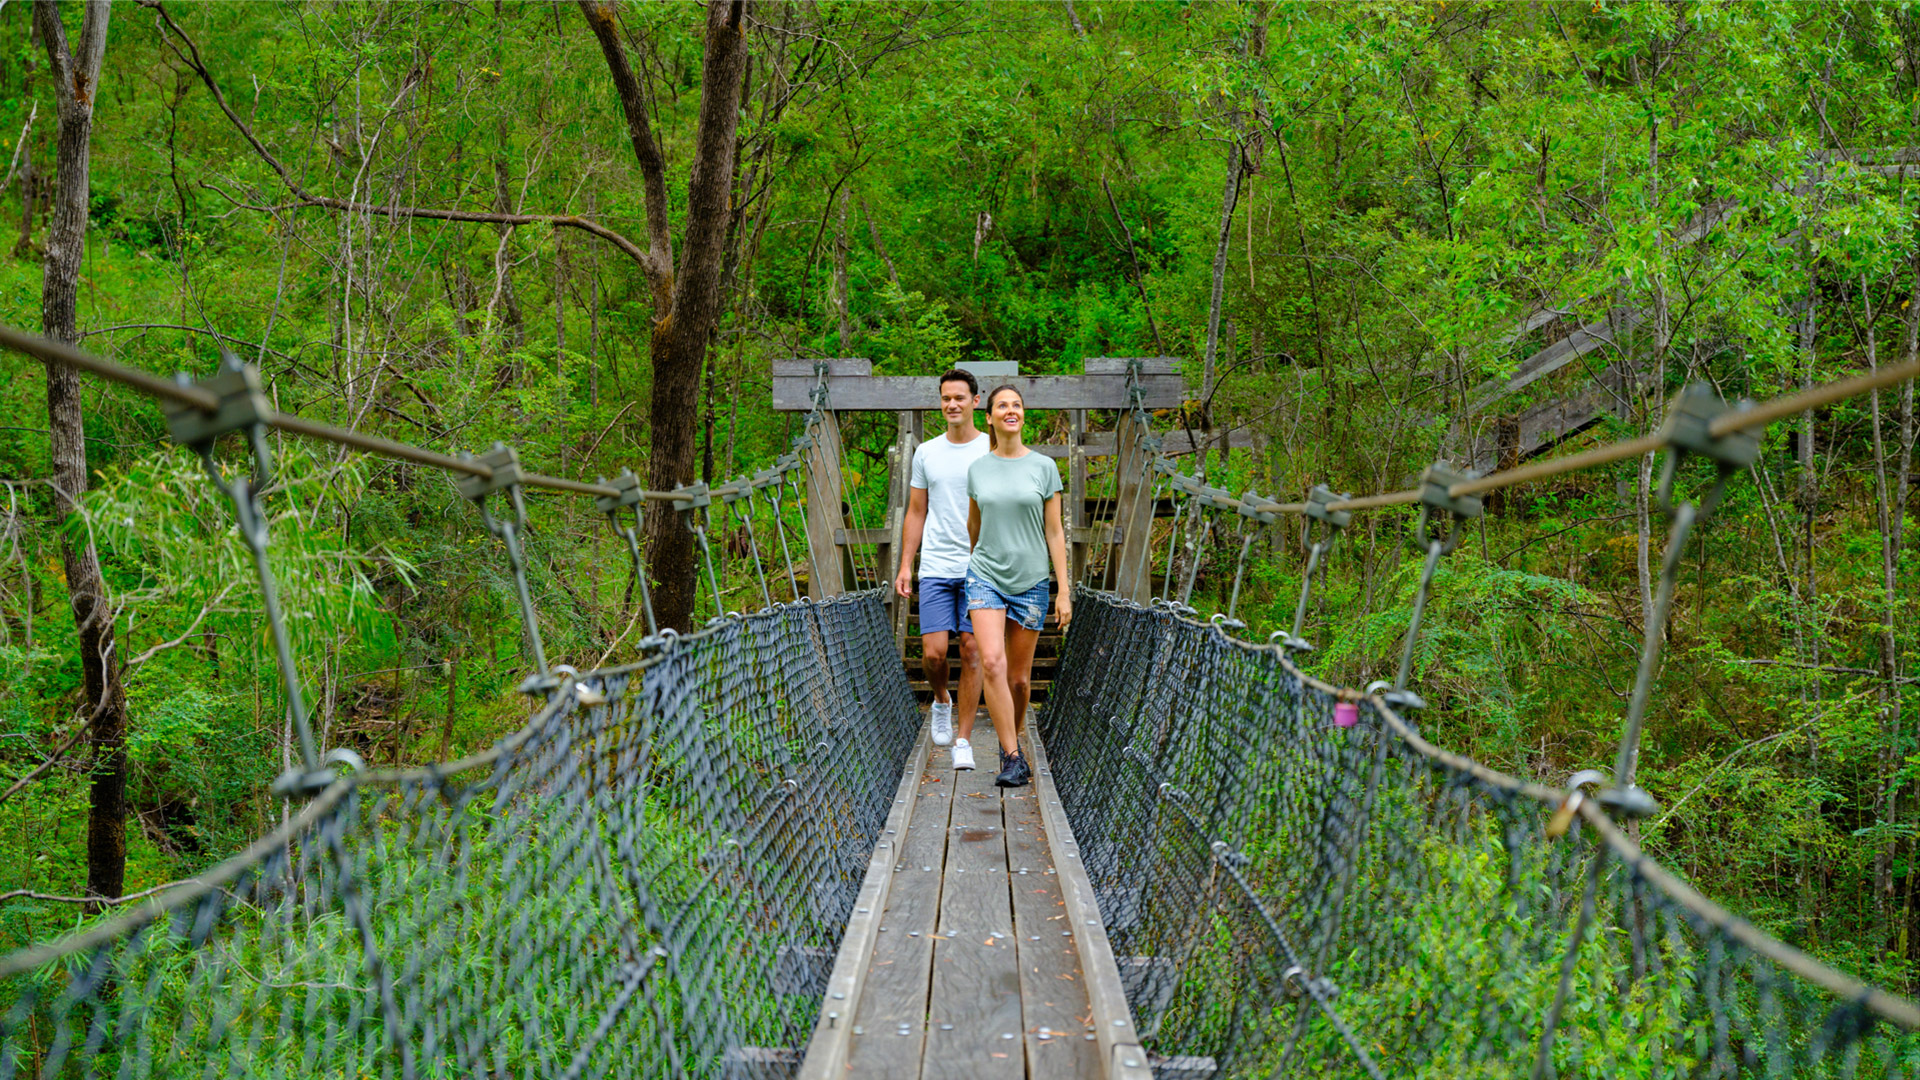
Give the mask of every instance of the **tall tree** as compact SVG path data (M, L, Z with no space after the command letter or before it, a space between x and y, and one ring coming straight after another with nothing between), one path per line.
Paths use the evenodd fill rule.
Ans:
M580 0L581 10L599 42L626 119L633 151L641 170L649 247L642 263L653 299L650 353L653 370L649 486L659 489L674 487L693 477L699 416L698 390L706 352L721 310L721 277L739 113L748 56L745 40L747 0L711 0L707 12L700 107L689 179L682 250L676 267L667 208L665 155L652 129L646 97L628 59L618 23L618 4L609 0ZM651 572L660 583L653 598L661 624L685 628L691 620L697 586L693 536L666 504L651 503L648 521Z
M91 130L110 13L110 0L86 0L77 47L70 48L58 0L34 0L35 27L49 58L58 116L55 187L43 269L42 326L45 336L69 344L77 342L77 285L85 251L90 195L89 175ZM60 543L71 608L78 634L93 761L88 832L88 892L94 897L117 898L124 892L127 761L125 749L127 706L114 635L114 622L97 556L83 531L62 530ZM63 365L48 364L46 393L50 425L51 467L56 509L62 518L72 515L89 480L78 371Z

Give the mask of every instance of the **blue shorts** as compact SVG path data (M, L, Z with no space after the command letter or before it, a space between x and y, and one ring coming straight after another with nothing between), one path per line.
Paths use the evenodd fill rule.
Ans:
M921 635L943 632L971 632L971 624L965 617L965 578L922 578L919 582L918 618Z
M1042 629L1051 598L1051 584L1045 578L1028 590L1017 595L1008 595L970 571L965 580L966 604L968 612L983 609L1005 609L1010 617L1027 629L1037 631Z

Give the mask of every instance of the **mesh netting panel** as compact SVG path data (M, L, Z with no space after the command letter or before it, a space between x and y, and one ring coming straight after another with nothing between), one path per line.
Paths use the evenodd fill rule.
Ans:
M1747 947L1760 937L1646 861L1590 803L1558 840L1548 836L1555 796L1428 747L1405 722L1369 700L1348 714L1330 689L1305 679L1278 654L1169 613L1081 589L1054 689L1038 722L1058 790L1091 875L1138 1025L1160 1080L1307 1075L1433 1076L1792 1076L1911 1075L1920 1044L1870 1009L1865 996L1839 997ZM1570 966L1564 1008L1547 1034L1564 964ZM1592 914L1570 961L1569 946L1587 904ZM1548 1067L1534 1071L1544 1043Z
M590 674L477 764L403 774L368 774L334 785L279 831L190 886L63 944L0 959L0 1077L146 1077L749 1077L789 1075L811 1028L840 937L917 730L917 713L877 592L727 619L636 666Z

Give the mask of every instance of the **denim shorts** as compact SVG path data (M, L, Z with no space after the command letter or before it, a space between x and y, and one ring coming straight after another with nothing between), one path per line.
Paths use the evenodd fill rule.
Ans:
M971 625L964 615L966 595L965 578L922 578L919 582L918 619L922 635L944 632L971 632Z
M966 606L969 612L982 609L1005 609L1010 617L1028 630L1041 631L1050 604L1051 594L1050 582L1044 579L1028 590L1017 595L1006 594L970 570L965 580Z

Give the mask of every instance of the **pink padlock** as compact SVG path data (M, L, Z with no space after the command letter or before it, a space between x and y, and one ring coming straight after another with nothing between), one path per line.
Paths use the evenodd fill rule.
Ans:
M1356 726L1358 722L1358 708L1356 703L1344 701L1337 701L1334 708L1334 722L1337 727L1348 728Z

